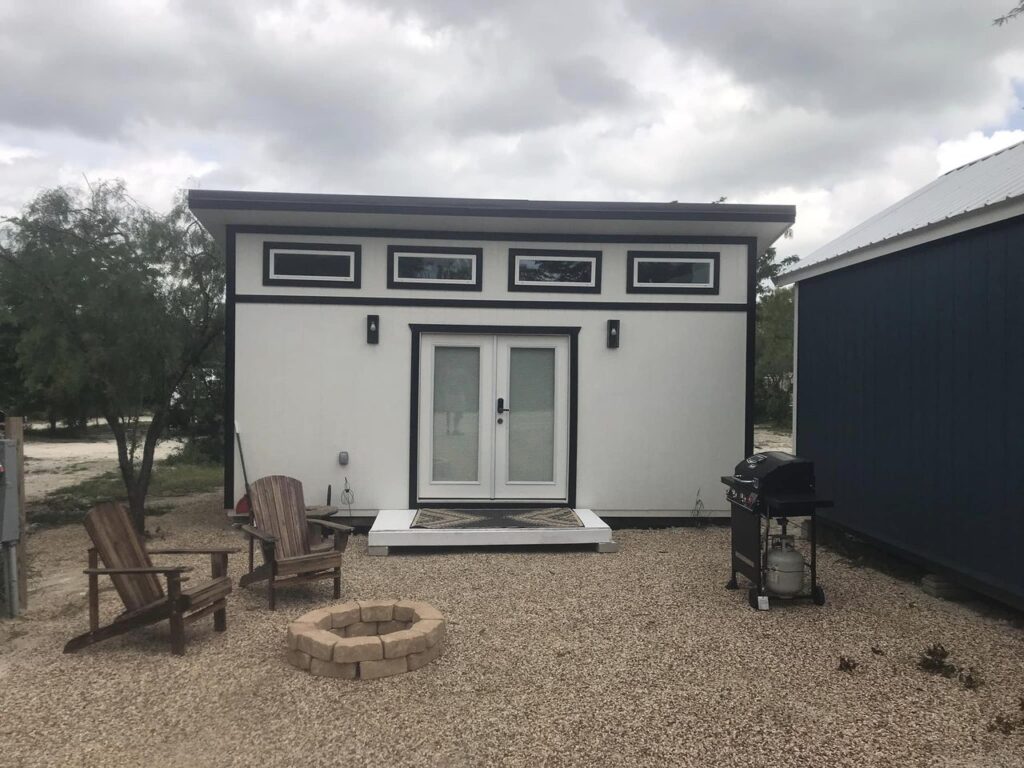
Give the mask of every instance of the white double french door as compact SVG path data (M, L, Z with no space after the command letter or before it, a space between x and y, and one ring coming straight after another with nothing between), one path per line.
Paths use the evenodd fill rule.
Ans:
M567 499L569 399L569 340L567 336L423 333L420 340L417 491L419 500L465 499L563 501Z

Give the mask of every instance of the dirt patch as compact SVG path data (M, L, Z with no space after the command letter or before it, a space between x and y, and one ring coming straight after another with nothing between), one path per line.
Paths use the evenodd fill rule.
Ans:
M41 501L48 493L100 475L118 468L116 443L113 438L76 441L32 439L25 442L25 477L26 499L28 503ZM180 440L166 440L158 444L155 451L156 460L164 459L181 446Z
M764 426L756 426L754 433L754 439L755 451L781 451L791 453L793 452L793 442L791 432Z

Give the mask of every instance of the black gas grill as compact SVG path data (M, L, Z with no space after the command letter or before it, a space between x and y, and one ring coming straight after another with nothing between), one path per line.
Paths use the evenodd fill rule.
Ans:
M809 518L809 557L806 566L809 571L809 587L796 597L810 597L819 605L825 603L824 591L817 583L816 538L816 508L832 507L832 502L818 498L815 491L814 464L810 461L784 452L772 451L752 455L737 464L732 476L724 476L720 479L728 488L726 496L731 506L732 551L731 556L731 577L726 587L738 589L737 574L743 574L753 583L748 594L752 608L766 608L768 604L768 561L772 538L786 537L790 518Z

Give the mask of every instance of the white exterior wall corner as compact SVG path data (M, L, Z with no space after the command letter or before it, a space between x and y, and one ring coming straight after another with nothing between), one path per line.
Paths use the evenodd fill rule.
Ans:
M407 508L409 496L412 324L531 326L579 326L578 440L576 505L604 515L689 515L699 494L709 513L726 509L718 477L745 454L747 311L670 311L614 308L585 310L246 302L235 302L234 367L234 416L243 438L249 480L267 474L288 474L303 480L308 504L325 502L328 483L333 486L335 503L347 477L356 495L353 514L373 515L380 509ZM235 296L292 295L411 299L478 300L721 303L747 305L748 246L740 244L666 244L452 241L451 245L484 247L484 283L482 293L386 289L386 245L406 242L437 245L446 241L240 233L235 240ZM357 242L362 246L362 289L268 287L262 284L262 241ZM602 250L602 294L507 293L508 248L515 247ZM718 295L647 295L626 293L626 251L633 248L647 250L713 250L721 252L721 289ZM621 347L606 348L606 322L613 317L621 321ZM380 315L380 344L366 343L366 315ZM234 499L245 492L238 452L234 452ZM340 467L337 455L348 450L351 463Z
M791 403L791 444L792 452L796 455L797 447L798 408L799 344L799 282L793 285L793 336L792 365L793 369Z

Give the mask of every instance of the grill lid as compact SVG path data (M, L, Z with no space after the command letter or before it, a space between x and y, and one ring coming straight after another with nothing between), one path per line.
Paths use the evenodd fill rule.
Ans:
M778 450L754 454L738 463L735 468L733 478L742 485L761 494L786 494L813 493L815 485L813 462Z

